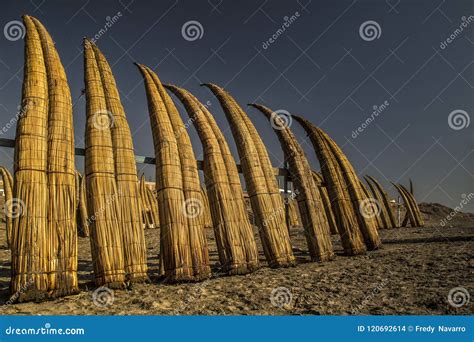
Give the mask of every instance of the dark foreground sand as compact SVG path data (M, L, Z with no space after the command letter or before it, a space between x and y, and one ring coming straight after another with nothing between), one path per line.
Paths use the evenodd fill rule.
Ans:
M193 314L216 315L255 315L308 314L312 315L349 314L473 314L473 300L457 309L448 303L448 293L452 288L461 287L474 294L474 228L400 228L380 231L384 242L383 248L363 256L353 257L342 256L340 244L335 236L337 256L333 261L321 264L309 262L302 230L295 227L292 232L292 239L299 262L297 267L284 269L271 269L263 267L251 275L241 276L218 276L202 283L171 285L160 283L156 276L158 268L158 230L152 229L146 230L150 268L151 284L134 285L127 290L117 290L109 293L103 292L93 301L94 286L92 281L89 240L84 238L79 238L79 261L81 294L41 303L8 304L9 261L10 257L7 248L0 249L0 314L19 314L48 315L57 314L160 315ZM217 263L215 247L212 242L212 262ZM212 231L207 234L212 239Z

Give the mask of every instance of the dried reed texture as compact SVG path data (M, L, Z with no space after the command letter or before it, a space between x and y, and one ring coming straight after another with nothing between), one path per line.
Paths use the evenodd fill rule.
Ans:
M388 216L389 227L397 227L395 217L391 208L390 201L388 196L386 192L379 182L373 177L367 175L366 178L365 178L369 185L369 187L371 182L373 186L373 192L376 191L378 192L378 196L381 200L381 206L382 204Z
M338 234L337 223L331 206L331 202L329 198L328 192L325 184L322 175L314 171L313 172L314 180L319 189L322 201L323 206L325 211L329 226L331 234L334 235Z
M53 41L43 25L37 19L32 18L40 37L43 53L48 83L48 147L47 170L49 195L48 208L48 222L53 256L51 263L49 276L51 284L58 284L52 286L53 290L52 296L60 296L78 292L77 269L76 187L75 182L74 139L72 109L72 102L66 75Z
M409 219L407 211L401 224L401 227L406 227L408 223ZM411 179L409 179L410 194L414 195L414 192L413 183Z
M153 228L155 227L153 219L153 217L148 199L148 194L146 190L146 186L144 176L142 173L139 184L140 198L140 206L142 214L142 219L144 223L144 228Z
M80 176L79 183L79 191L78 212L77 214L79 218L78 223L80 236L85 237L90 237L90 231L89 226L90 222L88 213L87 208L86 183L85 178L82 176Z
M85 165L86 189L88 208L90 219L90 236L92 257L94 269L95 281L98 286L105 286L113 288L123 287L126 279L125 268L125 262L121 224L121 211L115 177L115 167L112 138L110 128L113 123L113 117L108 110L101 75L93 47L90 41L84 39L84 57L87 117L85 135L86 144Z
M285 214L285 208L279 190L278 184L266 149L257 131L246 114L233 98L223 89L213 84L205 84L218 99L225 113L231 128L234 139L236 143L244 177L252 208L256 220L266 259L271 267L284 267L293 265L295 261L292 250Z
M209 257L205 236L202 212L199 208L201 199L199 176L197 170L197 164L187 132L174 104L161 83L157 75L150 69L142 65L137 65L144 79L148 101L149 111L153 135L156 159L156 179L160 221L162 253L165 276L168 281L193 280L203 279L210 275Z
M184 105L189 116L193 122L203 146L204 156L203 172L208 195L217 247L222 271L232 274L244 274L250 272L258 267L258 252L252 229L248 217L236 164L231 154L227 143L211 114L197 99L186 90L173 86L165 87L175 94Z
M293 114L293 118L301 124L310 138L321 167L321 171L325 181L338 229L342 244L346 255L355 255L366 253L366 248L353 205L338 163L322 134L320 129L307 120Z
M22 114L17 125L15 148L15 175L14 196L19 212L14 218L11 240L12 260L12 274L10 290L18 301L43 299L77 293L77 237L75 217L76 198L75 187L74 150L72 118L72 107L69 89L63 68L51 38L46 30L38 20L29 16L23 17L26 30L25 47L25 60L22 102Z
M330 229L324 209L319 190L314 180L311 168L304 152L290 129L283 121L283 120L270 109L260 104L251 104L249 105L259 110L269 121L272 125L279 139L280 143L285 155L285 160L288 164L288 169L297 194L296 199L298 204L309 252L312 260L322 262L330 259L334 257L333 247L330 237Z
M392 183L395 188L396 188L403 200L405 206L406 212L406 214L412 227L417 227L418 223L415 217L411 203L406 194L400 186L396 184ZM402 227L404 226L402 223Z
M375 221L377 229L384 229L384 224L381 215L380 206L377 200L367 188L363 182L359 180L361 189L364 197L363 201L366 201L362 210L364 210L366 215L372 216Z
M156 192L151 189L147 187L145 187L151 215L152 218L153 228L159 228L160 225L159 212L157 199Z
M93 49L100 75L106 103L107 113L111 116L112 124L110 128L113 148L115 169L115 177L117 186L118 202L121 210L120 215L120 221L122 232L122 246L124 251L125 269L127 280L134 282L140 282L148 279L147 274L147 266L146 247L142 217L140 211L140 203L137 173L131 133L120 98L112 71L106 59L99 49L93 44L91 44Z
M298 202L294 199L287 199L289 208L288 212L289 218L289 223L290 227L297 227L301 226L301 219L298 207Z
M381 226L378 228L382 228L386 229L392 227L391 224L390 218L388 213L382 196L376 187L370 180L369 178L365 177L364 178L366 182L369 187L372 198L376 201L378 208L380 219Z
M210 209L209 199L207 193L206 189L201 185L201 194L203 203L204 217L204 227L207 228L213 228L212 217Z
M13 211L14 207L13 198L13 179L11 174L4 166L0 167L0 172L2 177L4 194L4 208L6 227L5 226L6 232L6 236L7 246L9 249L11 241L10 240L12 232L12 226L14 213Z
M413 227L424 227L424 221L418 206L414 197L404 186L400 184L396 185L392 183L397 189L404 201L407 212L410 222Z
M364 241L368 250L374 250L380 247L381 241L377 229L377 225L376 216L370 215L364 215L363 211L360 207L364 205L365 196L361 181L359 179L352 166L345 155L336 143L323 130L319 129L322 137L326 140L326 142L338 163L350 196L354 210L356 213L360 229L364 238Z
M13 196L22 208L20 215L15 215L13 222L13 229L11 237L12 271L10 294L19 293L25 286L29 291L18 299L40 299L47 296L50 286L48 275L50 271L50 234L47 223L48 207L47 161L48 111L48 82L39 33L30 17L24 15L23 20L26 28L25 45L25 60L22 99L23 114L17 124L15 144L14 181Z

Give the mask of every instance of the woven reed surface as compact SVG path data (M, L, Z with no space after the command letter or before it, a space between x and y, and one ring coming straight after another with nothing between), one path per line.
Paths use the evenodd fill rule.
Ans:
M78 222L80 228L78 230L81 236L85 237L89 237L90 235L89 225L90 221L89 220L89 216L87 210L86 182L84 176L79 176L79 197L78 212L77 214L79 218Z
M197 164L192 150L185 154L179 147L188 149L182 137L186 132L181 130L177 122L181 120L177 115L177 111L172 102L155 73L150 69L142 65L137 65L144 79L147 96L156 157L156 186L159 208L161 235L161 248L160 255L163 259L165 277L169 281L192 280L207 278L210 274L209 257L204 232L202 216L188 213L188 205L192 206L199 201L200 194L199 179L195 170ZM190 168L184 172L182 163ZM198 192L193 191L197 185Z
M274 114L272 110L262 105L256 104L249 104L264 115L273 125L274 130L277 135L285 155L285 160L288 164L288 170L290 174L297 193L296 198L298 204L307 241L308 249L312 259L318 261L324 261L329 260L334 257L332 242L331 243L329 226L318 187L317 187L312 174L311 168L305 154L289 127L285 125L280 117Z
M260 236L266 258L271 267L289 266L294 264L294 258L285 217L285 210L273 169L265 147L255 128L248 118L246 114L233 98L224 89L212 84L206 84L218 99L226 115L236 144L253 212L255 215Z
M315 171L312 172L317 188L318 187L321 197L322 202L326 215L331 234L333 235L338 234L337 226L335 218L333 211L331 207L331 203L329 198L327 189L325 185L323 185L324 181L322 175Z
M143 173L142 175L139 183L140 199L140 208L142 215L142 219L144 223L144 228L155 228L155 224L153 218L152 212L150 206L148 196L146 189L145 179Z
M115 177L115 169L112 139L110 128L112 124L112 119L108 111L101 76L92 44L89 40L84 40L84 57L86 96L86 109L87 115L85 136L86 140L85 166L86 188L88 211L91 218L90 229L91 248L95 277L95 281L98 286L123 287L125 279L125 262L124 257L122 231L120 223L121 213Z
M125 269L127 279L133 282L142 281L147 279L147 269L146 246L144 234L142 217L140 211L140 203L137 173L133 147L132 137L112 72L108 63L104 56L94 44L91 44L93 49L100 75L106 102L106 111L112 121L110 128L113 148L115 171L115 178L117 186L118 196L118 201L120 208L120 221L122 232L122 246L124 251Z
M390 227L397 227L397 225L394 214L393 214L390 203L389 198L386 192L379 182L373 177L369 176L366 176L367 183L368 182L372 182L374 186L382 200L383 205L385 208L388 215L389 220L390 224Z
M402 197L404 201L411 224L414 227L422 227L424 224L422 217L413 195L401 184L397 184L396 187L398 191Z
M6 235L7 247L10 247L11 242L10 238L12 234L12 225L13 221L12 217L13 211L13 179L11 174L3 165L0 169L1 177L2 175L4 194L4 201L5 207L4 211L5 213L6 231Z
M315 128L320 131L320 134L324 140L325 139L327 144L332 152L339 165L341 173L345 181L346 186L347 186L354 210L356 213L359 224L367 249L372 250L379 248L381 244L381 241L377 229L377 222L374 216L368 215L363 215L362 210L360 210L360 205L366 198L359 179L352 166L345 155L339 147L324 131L319 128Z
M22 114L17 125L15 148L15 176L14 197L22 208L22 212L13 220L12 243L12 277L10 289L12 293L20 293L17 300L34 300L71 294L78 292L77 277L77 237L75 217L76 201L75 184L74 149L72 117L72 107L69 89L65 73L51 38L41 23L33 17L23 16L26 31L25 46L25 61L22 100Z
M387 229L392 227L391 224L388 212L381 194L380 194L378 190L370 180L366 177L364 177L365 180L368 186L369 186L371 197L376 200L377 205L379 209L380 222L381 224L379 228L380 229L382 228Z
M203 203L204 217L204 226L206 229L209 228L213 228L212 218L209 201L206 189L202 184L201 186L201 195Z
M417 220L417 224L420 228L424 226L424 220L417 203L414 196L412 186L411 179L410 182L411 189L410 191L404 186L400 184L399 185L406 195L411 204L412 208L414 212L415 218Z
M375 201L377 200L367 188L361 179L359 179L360 187L361 190L365 200L367 201L367 205L370 209L370 214L373 215L374 220L376 224L376 228L379 229L385 228L384 227L383 221L381 215L377 212L378 210L378 206L376 202Z
M236 165L230 153L228 146L223 137L212 116L200 102L186 90L173 86L167 86L180 100L184 105L197 131L203 145L204 155L204 163L203 170L209 201L220 262L223 271L232 274L242 274L247 273L258 267L258 256L256 244L248 217Z
M293 114L293 118L301 124L310 138L321 167L321 171L327 186L328 194L335 217L337 226L345 254L350 255L362 254L366 252L366 247L363 239L352 203L338 164L326 141L321 135L317 127L307 120Z

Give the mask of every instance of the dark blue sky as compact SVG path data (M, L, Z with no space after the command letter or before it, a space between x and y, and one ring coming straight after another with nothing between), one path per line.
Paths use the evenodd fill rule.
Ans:
M82 37L100 35L97 43L112 66L131 128L137 154L153 156L153 148L145 94L141 77L133 63L137 61L153 68L164 83L173 83L191 91L204 103L210 100L210 108L235 153L234 142L220 106L209 90L199 87L200 82L212 82L225 87L243 105L250 102L260 102L274 109L300 114L325 129L342 147L358 172L375 176L394 194L389 181L407 183L409 176L413 179L418 200L457 206L464 195L474 192L474 122L460 121L449 126L448 115L474 121L473 91L474 21L473 1L424 1L418 0L366 1L249 1L140 1L136 0L84 1L36 1L2 1L1 22L4 31L0 39L0 124L3 128L14 117L21 95L23 56L23 42L4 30L23 14L30 14L40 19L52 35L66 70L75 104L74 113L76 146L84 147L85 101L80 96L83 83ZM277 139L268 122L254 109L246 109L268 147L275 167L281 163L282 153ZM201 38L192 42L182 36L182 26L193 19L203 27ZM302 129L294 121L292 128L302 143L314 168L320 167ZM385 109L357 136L353 133L373 113L373 107L388 103ZM367 21L377 22L377 39L361 35L359 29ZM1 148L0 163L11 167L12 150ZM192 127L190 133L197 157L202 158L201 143ZM149 178L153 177L155 167L139 165ZM14 127L2 131L1 137L14 138ZM116 22L103 33L99 32L115 14ZM292 22L284 32L276 33L292 15ZM265 49L262 45L274 35L278 38ZM454 39L441 48L440 44L452 35ZM189 118L177 100L184 121ZM83 168L82 158L77 158L78 170ZM474 211L474 203L468 203L468 210Z

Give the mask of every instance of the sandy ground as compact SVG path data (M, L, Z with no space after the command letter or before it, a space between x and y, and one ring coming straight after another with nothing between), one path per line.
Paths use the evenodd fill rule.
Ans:
M298 262L296 267L284 269L270 269L263 266L253 274L242 276L226 276L218 275L204 282L173 285L161 283L156 276L158 269L158 245L159 231L155 229L146 230L151 283L135 285L127 289L101 293L94 301L89 241L85 238L79 238L79 279L82 292L77 295L41 303L9 304L8 284L9 280L9 252L4 246L0 251L0 314L32 314L51 315L55 314L160 315L189 315L193 314L216 315L288 315L369 314L473 314L473 300L457 309L448 303L448 293L453 288L462 287L474 294L474 225L470 227L436 228L400 228L381 231L383 248L363 256L351 257L344 256L337 237L333 236L337 257L332 261L321 264L310 262L301 228L293 228L291 236ZM211 230L209 233L212 261L217 270L217 256ZM1 234L0 245L4 245L4 234Z

